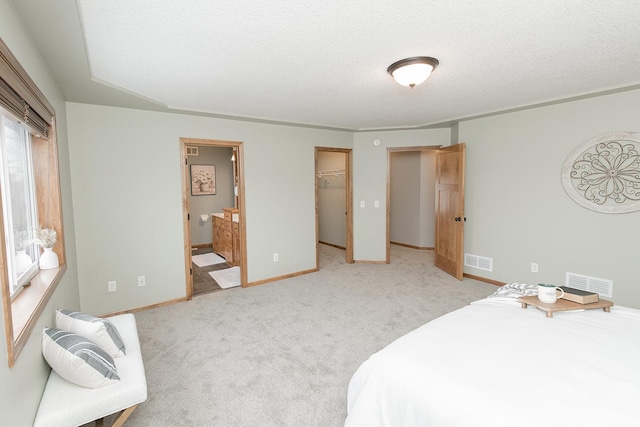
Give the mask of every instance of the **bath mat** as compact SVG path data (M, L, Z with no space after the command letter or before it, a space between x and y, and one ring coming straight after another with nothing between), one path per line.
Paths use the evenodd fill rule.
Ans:
M192 255L192 261L199 267L207 266L226 262L226 260L216 254L211 252L212 253L208 253L196 255Z
M218 284L221 288L225 289L237 286L240 286L240 267L236 266L231 268L209 272L209 274Z

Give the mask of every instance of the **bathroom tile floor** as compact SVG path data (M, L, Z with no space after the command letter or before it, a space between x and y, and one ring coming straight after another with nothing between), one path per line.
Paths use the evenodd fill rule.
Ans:
M223 290L208 273L212 271L230 268L230 264L224 263L211 265L209 266L199 267L194 263L192 261L193 275L193 297L204 294ZM206 248L199 248L192 251L192 255L204 254L212 252L211 246Z

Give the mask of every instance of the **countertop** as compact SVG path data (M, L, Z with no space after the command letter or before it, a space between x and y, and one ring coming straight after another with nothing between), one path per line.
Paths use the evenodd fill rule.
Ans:
M236 223L240 222L239 221L239 214L235 213L236 214L232 214L232 221ZM214 216L220 218L220 219L224 219L224 213L220 212L221 213L212 213L211 216L214 217Z

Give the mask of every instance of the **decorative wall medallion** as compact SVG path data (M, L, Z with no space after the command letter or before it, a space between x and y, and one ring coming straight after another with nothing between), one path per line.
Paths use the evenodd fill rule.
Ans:
M640 133L634 132L614 132L589 139L574 149L566 159L562 169L562 183L567 194L577 203L585 208L604 213L626 213L640 210Z

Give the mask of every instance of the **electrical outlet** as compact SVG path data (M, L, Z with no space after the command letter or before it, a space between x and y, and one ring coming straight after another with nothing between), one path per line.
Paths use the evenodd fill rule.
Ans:
M531 271L537 273L538 271L538 264L536 263L531 263Z
M116 281L108 281L108 292L115 292L117 289Z
M374 201L374 207L378 208L379 206L379 201L375 200L377 201Z
M360 206L361 208L365 208L365 201L360 201Z
M273 256L273 260L274 262L278 262L279 261L279 257L278 253L274 253Z
M145 276L138 276L138 286L141 287L142 287L146 285L145 280Z

